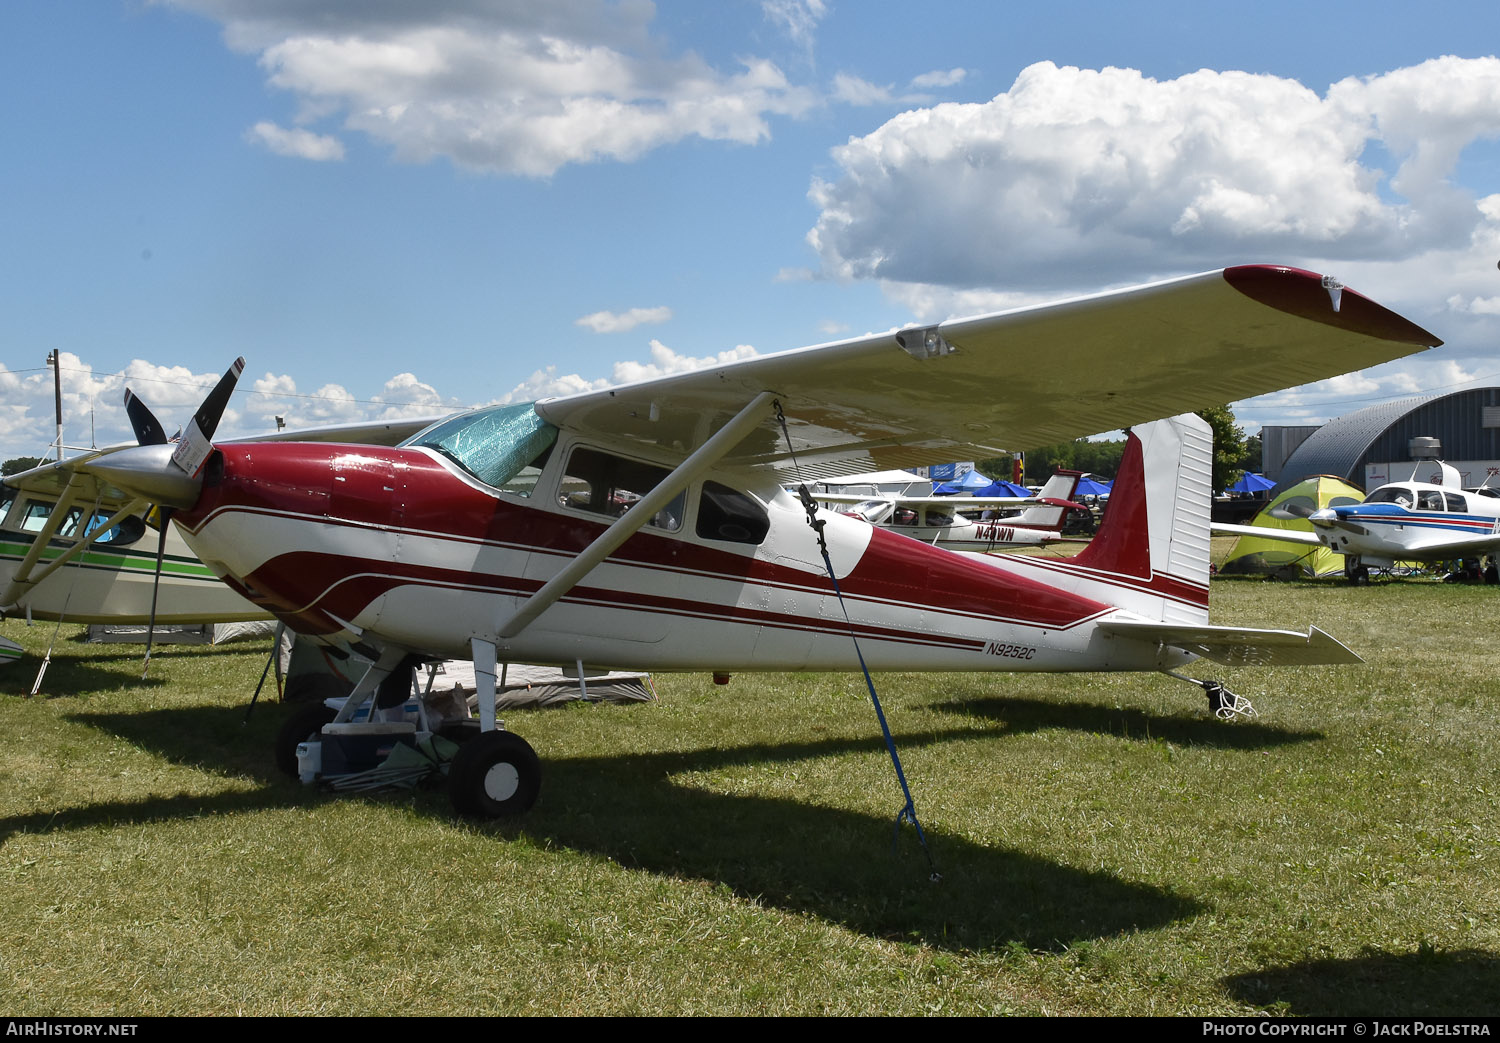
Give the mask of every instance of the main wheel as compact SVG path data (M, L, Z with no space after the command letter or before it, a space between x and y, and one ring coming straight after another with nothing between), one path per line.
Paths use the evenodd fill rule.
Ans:
M321 733L322 726L335 720L336 712L320 702L302 705L286 720L278 731L274 743L274 756L277 767L286 774L294 777L298 776L297 747L303 742Z
M540 761L532 747L523 739L511 732L492 731L482 733L461 745L450 766L449 775L450 798L456 810L463 815L492 818L518 815L529 809L535 802L539 793L541 777Z

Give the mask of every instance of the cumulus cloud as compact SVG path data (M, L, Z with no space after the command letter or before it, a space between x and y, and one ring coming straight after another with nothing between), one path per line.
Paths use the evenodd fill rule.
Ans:
M100 372L74 352L62 351L60 355L64 441L68 447L86 448L92 443L102 446L135 440L123 403L124 389L129 388L151 407L169 434L185 423L223 373L193 371L183 366L161 366L138 358L117 372ZM51 367L19 373L0 367L0 391L4 392L3 426L0 430L0 453L3 457L43 455L55 436L54 380ZM241 413L232 403L221 421L225 429L240 422Z
M279 155L316 161L339 161L345 158L344 146L338 139L331 136L318 134L302 129L287 129L267 120L255 124L245 135L247 140Z
M379 391L366 399L340 384L329 383L305 392L291 375L267 372L257 378L244 377L221 421L218 438L274 432L278 415L289 430L334 424L442 415L481 404L447 394L407 371L387 379ZM135 440L123 406L123 389L128 386L147 403L170 434L187 421L222 374L217 372L197 373L182 366L161 366L138 358L115 373L102 373L73 353L63 351L62 360L65 443L72 448L88 447L91 415L95 443L103 447ZM594 378L558 373L555 366L540 370L493 403L513 403L588 391L755 357L756 349L745 344L702 358L681 354L653 338L647 361L627 360L614 363L607 376ZM52 369L16 372L0 363L0 459L44 455L55 434Z
M623 332L644 324L660 324L669 321L673 314L669 307L662 306L651 308L634 308L622 313L602 311L583 316L576 320L574 324L599 333Z
M754 145L770 136L770 117L801 114L818 102L815 91L793 85L770 60L747 57L738 69L719 70L691 52L673 55L648 30L655 9L650 3L571 0L541 4L478 4L468 0L436 0L421 4L350 4L335 0L266 3L262 0L168 0L221 20L229 46L257 56L270 84L295 96L301 106L299 125L334 119L391 147L399 158L418 163L442 156L469 170L543 177L570 163L633 159L653 149L692 137ZM308 130L286 131L264 122L251 131L252 138L269 147L326 159L338 142ZM823 13L822 2L774 3L767 14L792 33L809 33Z
M821 212L808 238L828 276L964 290L995 286L1017 291L1101 286L1249 258L1399 259L1435 249L1461 249L1496 218L1449 177L1465 144L1500 136L1500 60L1442 58L1380 76L1343 80L1320 95L1297 81L1272 76L1205 70L1163 82L1127 69L1082 70L1041 62L1024 70L1009 91L981 104L942 104L904 114L832 151L842 175L814 181L809 196ZM1380 170L1365 159L1377 150L1396 159L1396 171Z

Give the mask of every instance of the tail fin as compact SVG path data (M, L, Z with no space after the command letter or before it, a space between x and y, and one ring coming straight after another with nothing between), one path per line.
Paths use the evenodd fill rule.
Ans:
M1080 592L1153 620L1177 623L1202 623L1208 620L1208 595L1212 437L1208 424L1191 413L1138 426L1129 432L1126 449L1099 532L1087 548L1074 558L1053 562L1075 572L1085 583Z
M1006 519L1007 524L1033 529L1061 530L1066 507L1060 502L1056 503L1051 501L1072 501L1082 472L1070 470L1058 470L1039 491L1038 498L1042 503L1036 506L1028 507L1012 518Z

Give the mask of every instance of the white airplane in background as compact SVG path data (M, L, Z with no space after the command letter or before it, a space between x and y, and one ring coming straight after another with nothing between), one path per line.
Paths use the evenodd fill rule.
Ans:
M1345 557L1345 575L1352 583L1368 583L1370 567L1388 568L1399 562L1471 561L1462 571L1471 579L1479 579L1478 559L1500 551L1500 498L1477 491L1464 491L1458 471L1449 464L1438 462L1440 482L1430 483L1413 480L1383 484L1358 504L1324 507L1306 514L1312 532L1234 525L1213 525L1214 531L1252 536L1308 546L1324 546ZM1497 581L1494 563L1484 572L1487 582Z
M1433 335L1338 283L1298 269L1253 264L1047 305L879 334L527 405L485 408L451 417L395 447L210 441L217 413L206 404L178 447L153 443L98 452L7 479L20 487L58 470L169 506L191 549L236 590L298 631L334 646L369 648L376 660L331 724L309 719L300 738L336 744L368 696L402 698L411 664L435 658L472 658L479 687L480 734L462 743L449 768L449 793L459 811L491 816L524 811L538 794L541 764L526 741L496 727L493 698L497 664L510 661L691 671L832 670L870 669L954 671L1173 671L1202 656L1224 664L1348 664L1358 657L1324 633L1211 626L1208 613L1210 431L1197 417L1157 418L1332 376L1440 343ZM800 502L781 487L789 481L995 455L1006 445L1053 442L1133 426L1104 529L1077 558L951 553ZM1226 708L1236 699L1214 682L1187 678Z
M1071 501L1082 471L1058 471L1034 497L906 496L847 496L840 494L816 494L815 500L848 506L842 512L893 532L949 549L985 552L1008 546L1037 546L1069 540L1060 533L1068 509L1087 511L1086 507ZM986 517L974 518L964 515L983 511Z

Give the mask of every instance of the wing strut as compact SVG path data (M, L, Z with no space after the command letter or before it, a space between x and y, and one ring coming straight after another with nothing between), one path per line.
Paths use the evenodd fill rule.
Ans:
M577 585L583 578L645 524L692 482L716 464L740 443L749 432L771 413L775 397L770 391L762 391L726 424L594 540L566 566L535 593L499 628L498 637L503 640L515 637L538 616Z
M8 595L28 577L62 524L70 509L78 498L84 483L84 476L76 472L72 474L42 528L37 534L31 547L15 571L12 586L6 591ZM8 600L6 605L15 603Z

